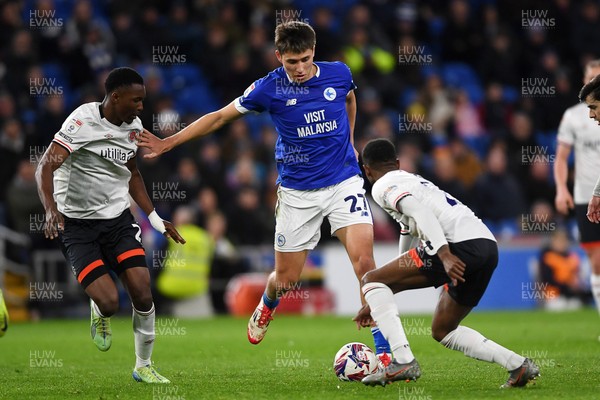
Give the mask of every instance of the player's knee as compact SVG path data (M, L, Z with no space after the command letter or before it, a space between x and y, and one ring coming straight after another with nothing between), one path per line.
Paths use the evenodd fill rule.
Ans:
M151 309L153 303L153 299L150 290L145 290L135 294L131 296L132 302L136 310L141 311L147 311Z
M101 313L105 317L109 317L115 314L118 310L119 303L118 302L118 294L115 292L114 294L103 296L103 298L98 300L94 301Z

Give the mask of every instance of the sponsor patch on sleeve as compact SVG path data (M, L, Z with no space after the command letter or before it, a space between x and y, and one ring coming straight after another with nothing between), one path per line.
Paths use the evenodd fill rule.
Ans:
M68 123L65 128L66 132L63 132L68 135L72 135L76 133L83 125L82 121L76 118L72 118Z
M59 131L58 134L60 137L69 143L72 143L74 139L65 134L61 131Z

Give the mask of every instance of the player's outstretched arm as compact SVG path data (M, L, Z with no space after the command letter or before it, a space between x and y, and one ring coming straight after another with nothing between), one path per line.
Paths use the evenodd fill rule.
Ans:
M178 243L185 244L186 242L181 236L172 223L161 218L157 214L149 197L139 169L137 167L137 158L135 156L127 162L127 166L131 173L131 178L129 182L129 193L138 206L148 215L152 226L167 237L172 239Z
M64 229L64 220L57 208L54 197L53 175L55 170L59 168L70 154L66 149L55 143L51 143L41 159L36 170L35 177L39 196L46 213L45 217L44 234L47 239L53 239L58 237L58 230Z
M137 145L141 147L145 147L150 150L149 154L144 155L144 158L154 158L166 152L179 145L195 138L207 135L236 119L240 118L243 114L238 111L235 106L233 101L230 104L218 110L205 115L201 117L177 133L162 140L146 130L139 134L137 140Z

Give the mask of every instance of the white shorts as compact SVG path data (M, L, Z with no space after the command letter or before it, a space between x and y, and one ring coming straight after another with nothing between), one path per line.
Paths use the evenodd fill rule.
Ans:
M356 224L373 224L371 212L363 187L363 179L359 176L354 176L333 186L312 190L297 190L279 186L278 199L275 214L276 221L274 249L278 252L294 252L314 249L320 240L322 222L324 217L327 217L331 226L331 234L341 228Z

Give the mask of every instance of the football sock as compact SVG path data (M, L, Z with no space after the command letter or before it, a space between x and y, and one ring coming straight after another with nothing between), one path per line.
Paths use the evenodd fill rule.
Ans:
M600 314L600 275L597 275L592 273L591 276L590 281L591 285L591 289L595 300L596 306Z
M133 321L134 339L136 359L136 368L147 366L151 364L151 358L155 336L155 309L153 303L151 309L148 311L138 311L133 306Z
M93 307L94 311L99 317L106 318L100 311L96 303L92 300L91 301L91 306Z
M364 284L362 291L371 309L371 315L377 324L378 328L390 345L394 358L398 362L402 364L411 362L414 358L399 317L398 312L391 289L384 284L376 282Z
M262 297L263 302L268 308L273 309L277 307L279 303L280 299L277 299L273 300L268 297L265 290L265 292Z
M446 335L440 342L447 348L463 352L466 356L484 361L496 363L511 371L521 366L525 358L486 338L478 332L470 328L463 326L458 326L457 328Z
M381 332L378 327L372 327L371 332L373 336L376 353L377 355L381 354L386 353L390 354L391 352L390 345Z

